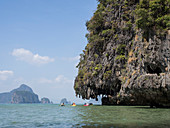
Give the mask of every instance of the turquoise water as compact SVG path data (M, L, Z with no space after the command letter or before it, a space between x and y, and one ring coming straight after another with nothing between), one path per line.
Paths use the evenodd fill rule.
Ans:
M90 106L86 107L81 105L75 107L69 106L61 107L58 105L52 104L48 105L38 104L0 104L0 128L33 128L37 127L44 128L63 128L78 127L89 128L94 127L105 128L109 127L116 128L151 128L149 127L158 128L170 128L170 109L154 109L156 108L151 109L147 107L112 106Z

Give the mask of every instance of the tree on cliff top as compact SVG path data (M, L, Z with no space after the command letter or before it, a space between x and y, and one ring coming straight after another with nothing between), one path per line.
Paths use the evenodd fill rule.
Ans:
M136 20L136 24L138 28L141 28L144 32L144 36L147 40L149 37L149 33L150 35L152 30L153 31L158 35L162 35L165 34L166 31L170 29L170 19L169 8L170 0L141 0L139 4L137 5L136 12L137 17Z

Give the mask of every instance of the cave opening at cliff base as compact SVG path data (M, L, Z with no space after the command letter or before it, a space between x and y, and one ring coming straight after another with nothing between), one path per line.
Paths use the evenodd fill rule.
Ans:
M158 67L158 66L153 69L153 67L152 69L150 65L147 65L146 70L147 73L150 74L155 74L160 75L158 74L162 73L162 71L160 67Z

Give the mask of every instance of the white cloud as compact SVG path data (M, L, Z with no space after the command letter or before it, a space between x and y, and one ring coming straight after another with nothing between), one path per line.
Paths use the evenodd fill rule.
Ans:
M60 75L56 77L55 80L57 83L74 83L72 82L74 81L70 80L62 75Z
M44 78L41 78L40 80L39 78L39 83L44 84L50 84L54 82L55 81Z
M72 84L73 82L73 80L71 80L62 75L58 75L56 78L51 80L52 79L42 78L38 80L38 83L43 84L57 84L55 83L60 84Z
M13 75L13 71L9 71L5 70L4 71L0 71L0 80L7 80L8 78L9 77Z
M52 58L47 57L49 56L41 56L38 54L34 54L30 51L22 48L18 49L14 49L12 53L13 57L14 56L19 60L20 60L33 64L41 65L42 64L46 64L54 61L54 59Z
M56 77L55 80L55 81L59 83L60 81L61 83L62 79L64 79L64 76L62 75L60 75Z

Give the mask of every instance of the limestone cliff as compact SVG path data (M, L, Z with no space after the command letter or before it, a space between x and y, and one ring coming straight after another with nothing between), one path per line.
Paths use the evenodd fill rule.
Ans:
M22 103L40 103L39 99L37 94L34 93L32 89L28 86L24 84L22 84L19 88L15 89L10 92L12 96L11 97L11 103L17 104Z
M23 103L39 103L38 95L36 95L30 87L24 84L22 84L19 88L15 89L12 90L12 91L4 93L0 93L0 103L16 103L14 104Z
M81 55L80 61L77 67L79 70L76 78L74 87L76 94L80 96L84 99L95 98L99 95L102 95L102 104L107 105L149 105L159 107L170 107L170 57L170 34L169 27L170 25L169 4L168 0L98 0L99 2L97 9L92 18L86 24L87 28L89 32L86 36L88 40L88 43L85 49Z
M17 104L24 103L39 103L38 95L35 94L28 91L15 91L12 96L11 103Z

